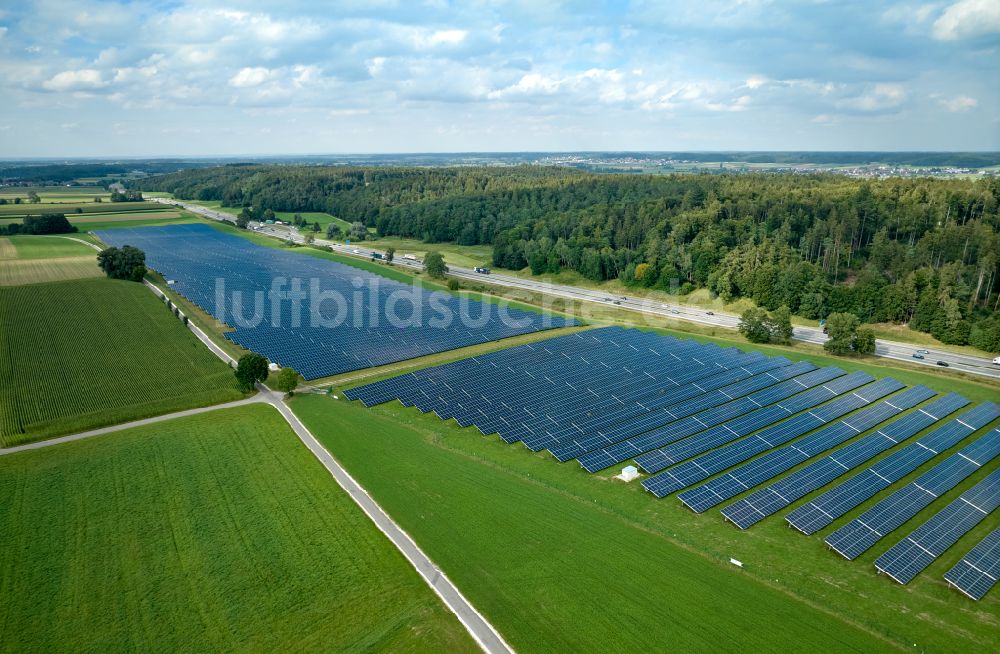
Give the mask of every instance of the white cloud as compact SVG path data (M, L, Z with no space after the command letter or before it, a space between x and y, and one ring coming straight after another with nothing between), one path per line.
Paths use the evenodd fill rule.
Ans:
M528 96L551 95L557 92L562 83L557 79L533 72L524 75L514 84L501 89L490 91L487 97L491 99L501 99L513 96Z
M466 30L454 29L432 31L430 34L417 33L414 39L415 44L418 49L427 49L442 46L454 46L463 43L469 34Z
M742 95L729 102L707 102L704 107L710 111L723 112L736 112L746 110L751 101L750 95Z
M375 57L367 62L367 69L370 75L374 77L381 73L385 65L386 61L386 57Z
M271 71L266 68L260 67L246 67L242 69L229 80L230 85L237 88L249 88L257 86L267 81L271 76Z
M950 99L944 98L940 98L939 101L945 108L952 112L958 113L967 111L977 106L978 102L976 99L965 95L960 95Z
M978 37L1000 33L1000 0L961 0L948 7L934 23L932 31L934 38L941 40L955 40Z
M328 115L334 118L348 116L366 115L370 113L369 109L357 108L345 108L341 109L334 109L329 111Z
M906 99L906 90L903 85L895 83L880 83L874 85L858 95L837 101L837 107L864 112L874 112L890 110L899 107Z
M57 92L97 90L105 87L109 84L103 77L101 71L94 69L79 69L60 72L48 80L42 83L42 87L48 90Z
M292 71L294 75L291 82L297 87L303 87L319 80L321 75L320 67L313 65L297 65L292 67Z

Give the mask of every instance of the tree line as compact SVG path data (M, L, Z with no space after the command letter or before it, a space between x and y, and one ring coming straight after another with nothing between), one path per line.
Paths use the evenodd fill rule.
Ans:
M16 235L21 234L36 235L72 233L78 232L78 228L70 223L63 213L48 213L40 215L30 215L23 217L20 223L11 223L7 225L0 225L0 235Z
M612 175L536 166L435 168L239 165L178 172L140 181L140 189L172 192L181 199L218 200L228 206L251 206L256 211L322 211L377 230L378 234L471 245L492 244L494 266L511 269L529 268L535 275L571 269L594 281L617 279L628 285L684 294L705 287L728 301L745 296L770 312L786 305L793 314L816 319L847 312L863 323L888 322L907 324L947 342L1000 351L1000 235L1000 178L974 180L921 178L860 180L831 175L744 174Z

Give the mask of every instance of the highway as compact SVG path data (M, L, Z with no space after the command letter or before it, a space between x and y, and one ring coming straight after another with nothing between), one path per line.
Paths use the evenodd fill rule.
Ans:
M617 306L638 312L647 317L649 326L669 326L669 320L686 321L736 330L739 322L739 316L678 304L672 305L637 297L611 296L607 292L494 273L486 275L464 268L449 266L449 275L461 279L530 291L578 302L587 302ZM922 346L877 339L875 355L938 369L954 370L976 375L1000 379L1000 365L993 364L990 359L941 350L933 350ZM254 222L250 225L256 232L285 240L302 242L306 239L290 226L266 225ZM147 198L152 201L180 206L189 211L216 220L234 220L233 216L195 204L164 198ZM372 251L359 244L347 245L317 238L314 244L328 246L340 253L367 259L371 259ZM795 326L792 333L795 340L817 344L823 344L828 337L818 328ZM422 271L422 262L397 256L393 264ZM924 359L914 358L914 354L920 354ZM947 369L937 362L947 363Z

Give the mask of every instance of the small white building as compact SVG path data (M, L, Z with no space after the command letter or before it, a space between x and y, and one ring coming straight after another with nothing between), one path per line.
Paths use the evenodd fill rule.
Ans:
M280 365L279 367L277 363L272 362L270 363L269 364L269 371L272 372L276 372L280 370Z
M636 466L630 466L623 467L621 474L617 475L616 478L626 482L629 482L639 477L639 473Z

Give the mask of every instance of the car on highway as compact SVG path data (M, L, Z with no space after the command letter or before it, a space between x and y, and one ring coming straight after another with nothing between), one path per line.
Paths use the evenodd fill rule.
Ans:
M1000 365L1000 357L997 357L992 360L992 363L996 365Z
M925 357L921 354L919 352L915 352L912 354L912 358L917 359L923 360Z
M353 248L352 253L356 254L360 254L360 250L356 249L354 249Z
M920 354L925 354L923 355L929 354L929 350L925 349L919 349L915 351Z
M612 302L616 305L621 305L621 301L617 300L615 300Z
M490 274L490 270L489 268L481 267L474 267L474 272L481 274L489 275Z
M710 316L714 316L715 315L713 311L708 311L707 310L706 315Z
M936 362L936 365L943 367L949 367L949 363L945 361L940 360Z
M671 309L670 312L672 314L678 314L680 313L679 310L675 309Z

